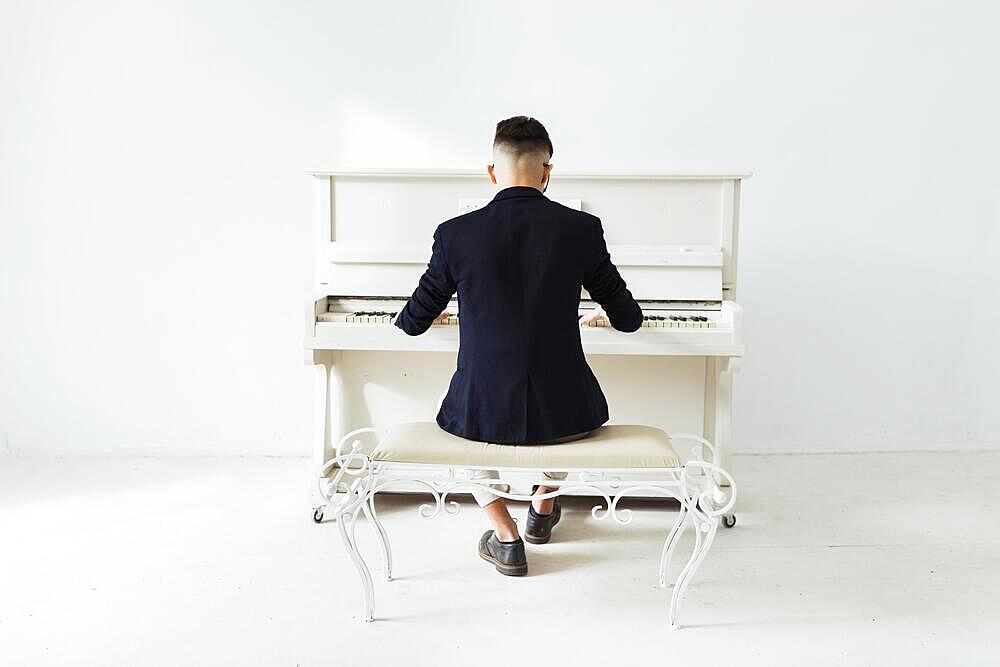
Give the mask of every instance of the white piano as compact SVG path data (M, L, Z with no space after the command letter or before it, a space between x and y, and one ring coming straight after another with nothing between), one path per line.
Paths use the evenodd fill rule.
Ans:
M634 333L617 332L600 321L580 331L585 353L607 396L612 423L646 423L671 431L701 434L721 449L723 468L728 466L726 453L732 446L732 378L743 352L741 309L736 301L738 232L741 181L750 173L609 174L563 173L555 170L546 196L601 217L611 256L644 312L644 326ZM410 296L430 257L433 230L439 223L489 201L497 191L483 171L381 170L309 170L315 181L315 286L305 317L306 362L315 366L317 387L314 451L317 467L327 460L340 437L353 429L416 420L434 420L437 405L455 367L461 313L454 299L443 317L425 334L412 338L393 326L392 319ZM594 307L585 291L581 292L581 315Z

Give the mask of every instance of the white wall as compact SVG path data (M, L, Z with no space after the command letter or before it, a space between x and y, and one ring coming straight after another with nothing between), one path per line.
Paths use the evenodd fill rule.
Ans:
M300 315L310 278L311 181L301 173L309 166L469 167L485 163L495 120L521 112L542 118L554 138L557 170L751 167L757 173L745 188L740 267L748 352L737 391L740 448L819 451L1000 442L997 324L999 131L997 10L988 3L799 2L617 3L46 2L6 0L0 13L0 448L10 451L161 451L304 453L312 385L300 351Z

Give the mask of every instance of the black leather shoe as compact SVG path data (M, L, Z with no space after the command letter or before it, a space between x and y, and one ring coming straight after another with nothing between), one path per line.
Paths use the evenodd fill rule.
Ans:
M480 539L478 550L479 556L485 560L494 564L497 571L507 576L522 576L527 574L527 563L523 540L519 539L513 542L502 542L495 535L493 530L487 530Z
M528 516L524 535L524 539L533 544L543 544L549 542L551 538L551 532L553 528L559 521L561 517L561 507L559 497L555 497L553 509L549 514L542 515L535 512L533 504L529 503ZM539 486L536 485L532 487L532 496Z

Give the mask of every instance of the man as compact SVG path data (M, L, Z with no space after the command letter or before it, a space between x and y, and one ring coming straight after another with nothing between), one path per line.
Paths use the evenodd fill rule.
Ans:
M460 339L457 367L437 414L436 423L449 433L476 441L510 445L561 442L585 437L608 420L608 406L600 386L585 359L580 340L579 322L605 315L615 329L632 333L642 325L642 313L609 256L599 218L555 203L544 196L552 170L553 147L543 124L532 118L517 116L497 123L492 162L486 169L490 179L500 190L487 206L439 224L433 236L432 257L415 291L395 320L395 325L411 336L424 333L444 310L457 289L459 299ZM479 554L504 575L522 575L528 572L524 546L504 501L484 486L474 494L494 527L480 538ZM557 498L532 501L524 537L534 543L546 543L561 514ZM581 285L603 309L577 320ZM496 471L475 471L474 478L498 479ZM534 486L533 495L545 494L559 487ZM551 479L565 479L565 474L545 474Z

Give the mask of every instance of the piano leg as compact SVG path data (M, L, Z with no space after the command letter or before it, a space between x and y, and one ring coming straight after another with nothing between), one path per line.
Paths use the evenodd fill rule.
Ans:
M314 390L314 417L310 439L312 448L313 467L316 471L321 468L326 459L326 451L328 439L327 425L328 417L328 397L330 366L329 352L317 350L313 352Z
M738 360L730 357L706 357L705 399L704 403L705 407L703 425L704 437L713 443L719 453L719 459L716 464L729 471L729 453L732 446L732 390L733 375L738 369ZM723 519L723 526L732 527L735 523L735 514L729 513ZM716 479L720 485L729 485L725 479Z
M315 394L314 417L311 436L313 467L311 472L314 476L332 456L332 449L343 430L343 385L341 371L341 351L315 350L312 353L312 362L315 374ZM339 491L336 489L328 489L326 495L317 488L313 519L318 523L322 521L328 498Z
M314 374L314 411L310 437L312 456L311 477L321 470L326 459L326 453L328 437L328 396L330 364L328 351L314 350L310 352L311 360L307 357L307 364L311 361ZM323 492L318 488L314 486L314 499L313 518L314 522L319 523L323 521L326 504L326 499ZM324 480L320 480L319 484L324 484Z

